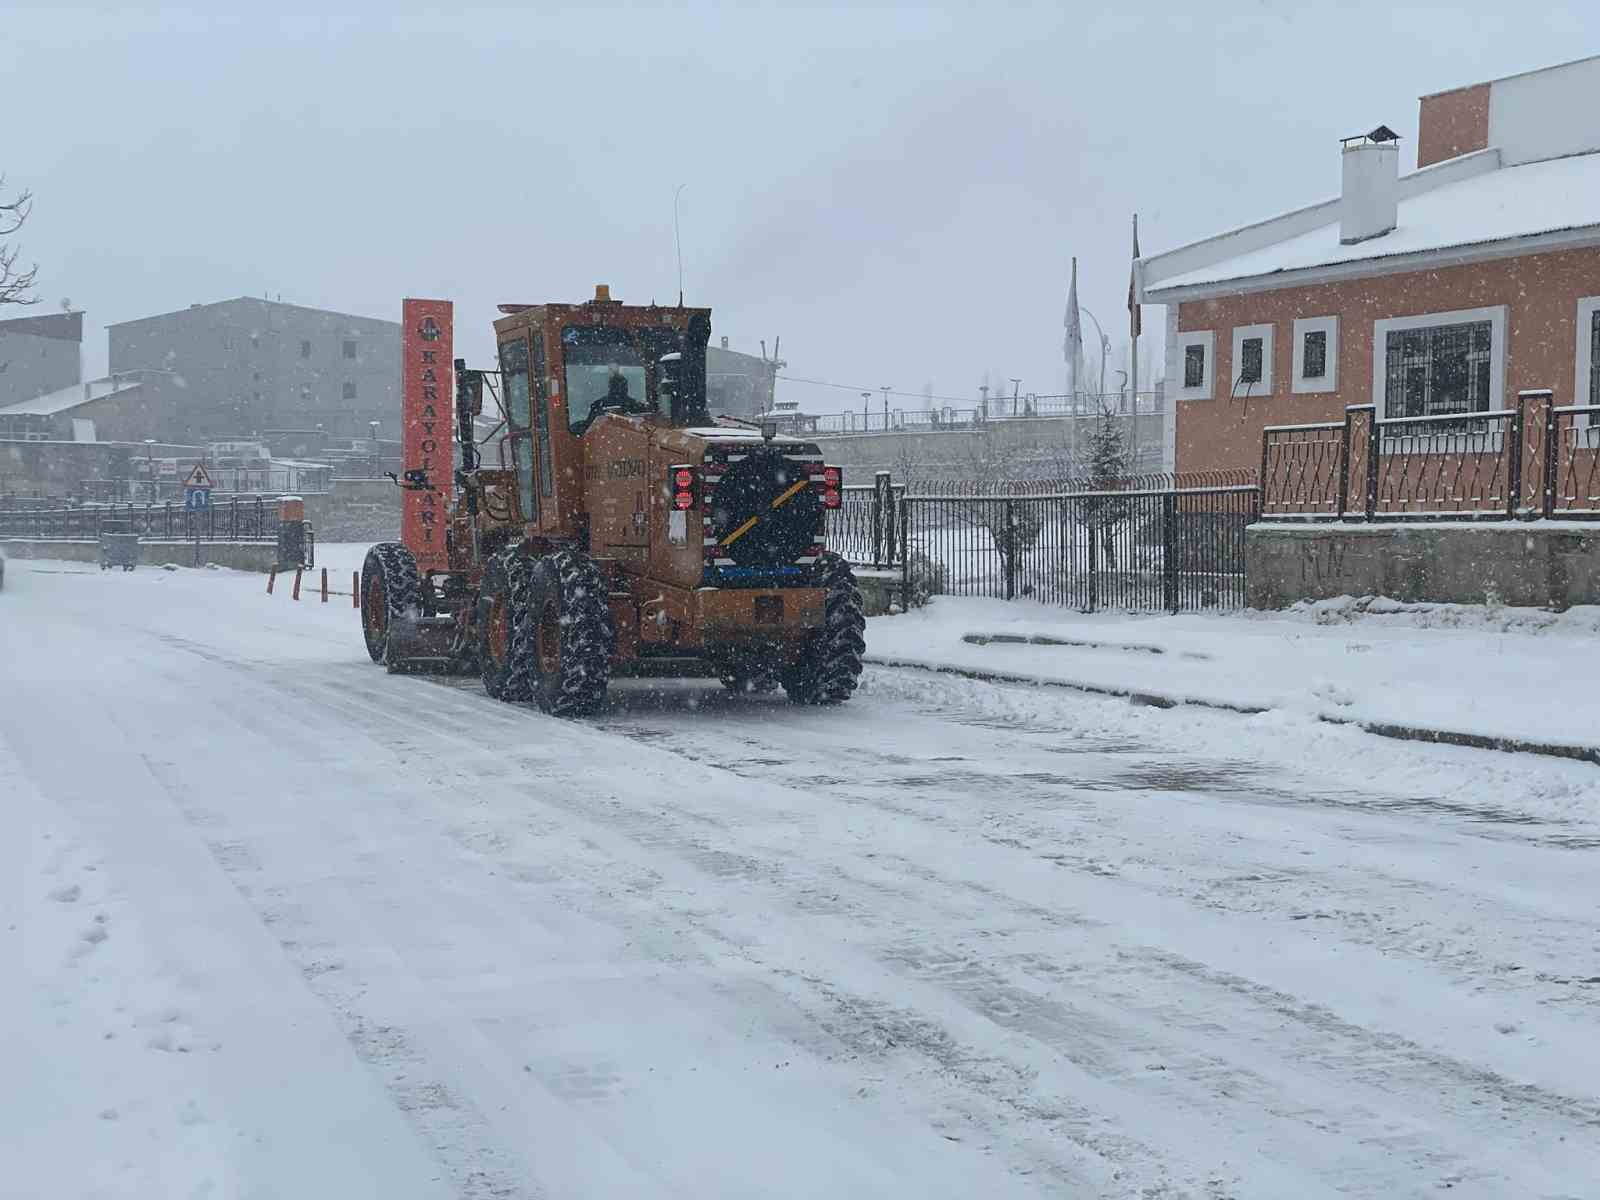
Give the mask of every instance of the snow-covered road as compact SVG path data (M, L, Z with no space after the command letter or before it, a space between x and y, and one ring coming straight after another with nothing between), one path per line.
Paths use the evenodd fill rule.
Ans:
M69 563L13 562L0 601L0 773L7 977L1 1012L0 1196L279 1197L939 1196L1200 1197L1593 1197L1600 1172L1600 815L1591 811L1592 766L1382 741L1292 716L1232 718L877 669L851 706L815 711L690 685L621 685L601 719L573 724L487 700L473 682L388 676L367 662L350 609L260 595L261 578L225 572L102 574Z

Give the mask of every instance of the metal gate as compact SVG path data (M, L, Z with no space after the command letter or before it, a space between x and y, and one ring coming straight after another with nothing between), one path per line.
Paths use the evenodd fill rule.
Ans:
M1259 492L1253 485L1191 489L1079 491L1027 496L907 495L880 487L866 490L830 529L830 544L855 562L899 569L908 593L986 596L1003 599L1028 598L1085 611L1167 611L1240 608L1244 601L1244 530L1258 516Z

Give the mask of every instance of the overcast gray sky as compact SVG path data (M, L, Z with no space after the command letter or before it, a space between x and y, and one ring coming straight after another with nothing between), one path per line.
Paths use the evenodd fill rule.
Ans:
M1024 392L1062 389L1061 322L1070 256L1080 258L1080 296L1115 340L1125 337L1130 213L1138 209L1146 254L1337 192L1337 137L1387 122L1405 136L1402 164L1412 165L1419 94L1600 52L1600 3L1314 3L1308 0L1022 5L584 7L343 2L108 6L25 0L0 14L0 77L6 87L0 169L37 198L24 248L39 263L43 312L65 297L88 312L87 371L105 369L105 324L244 293L389 318L405 294L456 300L459 351L486 361L496 302L585 299L600 280L628 302L676 299L671 201L680 183L686 299L714 307L714 332L749 352L779 334L792 376L973 398L986 371L1022 378ZM858 404L851 391L784 385L812 411Z

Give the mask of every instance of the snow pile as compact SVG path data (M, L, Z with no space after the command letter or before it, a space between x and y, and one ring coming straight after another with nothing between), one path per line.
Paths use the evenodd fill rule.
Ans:
M1600 731L1591 719L1591 679L1600 667L1600 608L1590 606L1559 614L1497 606L1410 605L1369 597L1303 604L1283 613L1150 615L1086 614L1030 603L940 596L928 608L871 622L868 635L869 659L972 671L1242 708L1542 743L1600 748Z
M1370 617L1377 627L1400 627L1420 629L1464 629L1493 632L1538 634L1551 633L1580 636L1600 636L1600 605L1575 606L1563 612L1495 604L1472 605L1448 603L1403 602L1386 597L1372 596L1343 596L1325 600L1299 602L1282 612L1249 612L1247 616L1269 620L1308 620L1317 625L1351 625Z

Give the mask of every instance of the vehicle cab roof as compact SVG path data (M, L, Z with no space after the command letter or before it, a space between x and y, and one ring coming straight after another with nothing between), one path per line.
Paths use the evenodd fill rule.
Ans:
M668 328L687 330L695 317L700 316L709 324L711 309L695 307L650 305L627 305L610 298L609 289L600 284L595 299L577 304L550 303L542 304L502 304L498 306L504 315L493 323L498 336L549 323L606 325L639 328Z

